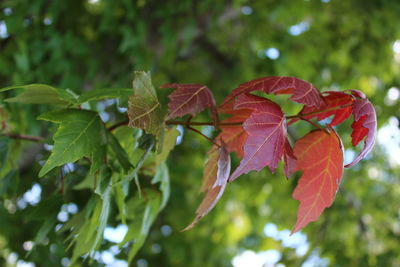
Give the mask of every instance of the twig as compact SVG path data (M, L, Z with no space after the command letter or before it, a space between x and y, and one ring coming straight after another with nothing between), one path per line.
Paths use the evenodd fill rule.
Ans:
M108 131L112 132L113 131L117 128L121 126L127 125L129 122L128 118L127 120L122 121L117 123L113 125L108 128Z
M218 144L212 139L205 135L200 131L196 129L189 126L185 127L189 130L191 130L199 134L208 140L215 145L220 148L221 146Z
M13 139L29 141L36 142L40 142L44 140L44 138L43 137L35 136L24 135L8 133L3 133L0 135L9 137Z

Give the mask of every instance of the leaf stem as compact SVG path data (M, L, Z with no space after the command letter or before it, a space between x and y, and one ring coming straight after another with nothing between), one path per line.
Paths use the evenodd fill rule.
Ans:
M44 138L39 136L34 136L24 135L8 133L3 133L0 135L5 136L6 136L12 139L22 140L36 142L40 142L44 140Z
M191 127L192 126L187 126L185 127L189 130L191 130L199 134L215 145L220 148L221 146L212 139L207 136L200 131L196 129Z
M109 132L110 131L111 132L118 128L118 127L126 125L130 122L129 121L127 118L126 120L116 123L115 124L110 126L111 127L107 128Z

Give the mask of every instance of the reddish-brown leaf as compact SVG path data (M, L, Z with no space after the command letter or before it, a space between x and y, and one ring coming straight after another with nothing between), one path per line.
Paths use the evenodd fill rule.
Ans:
M284 150L284 145L286 137L286 123L284 115L279 105L265 98L248 94L242 94L237 99L235 103L235 109L254 109L253 113L247 118L243 125L244 128L248 134L248 137L244 146L244 156L236 170L233 173L228 181L232 181L241 175L253 170L259 171L266 166L268 166L272 172L275 170L279 161L282 157Z
M364 98L359 98L354 101L353 107L353 111L354 121L352 125L353 130L352 135L352 144L355 146L362 140L365 138L364 143L364 147L360 154L349 164L345 165L345 167L350 167L356 164L368 154L372 149L374 145L377 128L377 122L376 113L374 108L372 104L368 99ZM360 91L352 90L353 95L358 96L365 96Z
M218 143L221 139L226 145L227 152L235 152L239 158L243 158L243 148L245 143L248 136L247 132L244 129L242 124L234 125L223 125L224 123L227 124L243 123L251 114L254 111L250 109L239 109L235 110L232 103L229 103L219 110L220 113L228 114L232 115L232 116L222 121L220 126L221 132L216 139Z
M168 105L168 112L167 119L171 119L189 114L193 116L199 113L208 107L211 109L214 121L218 120L217 119L217 112L214 98L212 93L208 87L203 85L197 84L181 84L176 83L172 84L165 84L160 87L163 88L175 88L174 92L169 95L170 101Z
M281 94L293 94L289 99L295 102L303 104L309 106L321 107L324 105L324 101L319 91L312 84L300 79L294 77L278 76L271 76L262 78L261 78L244 83L234 90L231 94L227 96L222 105L232 101L235 98L240 95L245 93L249 93L253 91L262 91L266 93Z
M289 178L290 178L293 173L295 172L296 162L296 158L294 154L293 150L287 139L285 140L284 151L284 172L286 177Z
M297 141L294 147L294 153L297 159L295 171L301 171L303 172L293 194L293 198L300 201L300 204L297 215L297 221L292 233L297 232L311 222L317 220L325 208L329 207L333 202L341 180L343 172L343 150L341 140L331 127L330 133L320 130L313 131Z
M352 104L355 98L348 94L343 92L331 91L323 92L323 97L326 104L322 108L311 107L305 106L299 114L307 114L317 112L321 110L327 110L324 112L318 113L306 116L303 117L307 119L315 118L318 120L322 120L327 118L333 116L332 120L329 125L335 126L341 123L347 119L351 115L352 111ZM344 106L341 108L339 107Z
M206 195L200 205L196 211L196 216L192 223L183 230L181 231L185 231L193 228L198 221L213 209L216 204L221 197L224 191L227 184L230 172L231 163L229 154L223 145L219 148L213 147L208 153L208 160L205 167L204 172L202 190L203 192L206 191Z

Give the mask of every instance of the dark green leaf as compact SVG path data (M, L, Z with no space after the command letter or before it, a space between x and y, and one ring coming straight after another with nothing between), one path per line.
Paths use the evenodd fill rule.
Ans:
M10 140L10 138L2 136L0 138L0 170L3 168L6 162L7 157L8 153L9 146Z

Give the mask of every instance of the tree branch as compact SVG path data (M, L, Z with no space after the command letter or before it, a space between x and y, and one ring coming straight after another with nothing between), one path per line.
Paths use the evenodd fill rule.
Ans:
M44 138L39 136L35 136L23 135L8 133L2 133L1 136L6 136L12 139L22 140L36 142L40 142L44 140Z

